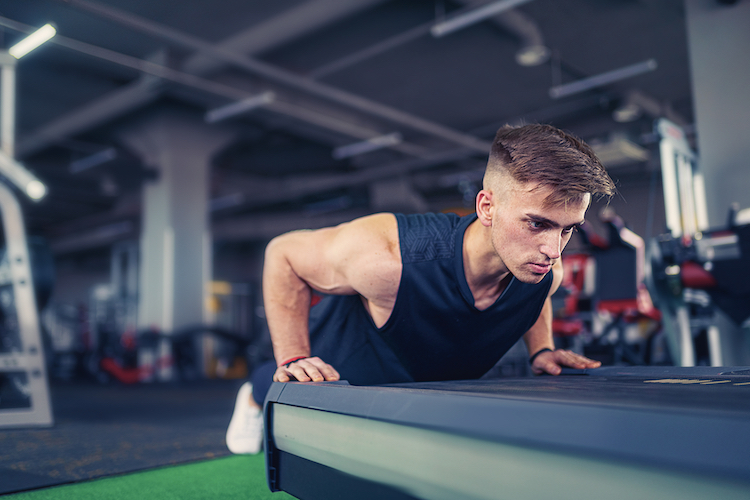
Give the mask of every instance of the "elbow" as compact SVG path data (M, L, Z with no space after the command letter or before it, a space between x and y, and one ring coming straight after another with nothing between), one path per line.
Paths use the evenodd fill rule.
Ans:
M285 258L289 248L290 248L290 241L294 233L285 233L271 239L266 246L264 253L264 258L267 260L272 260L280 257Z

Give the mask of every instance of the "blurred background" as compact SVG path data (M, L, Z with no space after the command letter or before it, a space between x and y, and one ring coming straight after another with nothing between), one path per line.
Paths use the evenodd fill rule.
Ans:
M103 383L240 378L269 353L259 285L263 248L272 237L289 230L328 226L378 211L471 213L494 133L503 124L548 123L572 132L592 144L620 189L611 203L593 205L585 231L575 236L566 253L568 277L556 303L556 340L610 364L748 364L746 253L742 209L750 206L750 177L745 136L750 70L747 56L749 3L711 0L516 1L460 0L275 0L271 1L19 0L0 3L0 37L6 81L15 83L14 93L3 101L4 128L13 127L5 152L46 186L45 196L34 201L9 182L20 203L27 236L47 375L53 380L89 379ZM54 38L19 60L9 58L6 50L47 22L57 28ZM7 325L3 353L10 364L24 350L21 331ZM524 374L526 353L510 353L500 373ZM687 261L698 267L698 283L683 276ZM668 215L676 200L678 217Z

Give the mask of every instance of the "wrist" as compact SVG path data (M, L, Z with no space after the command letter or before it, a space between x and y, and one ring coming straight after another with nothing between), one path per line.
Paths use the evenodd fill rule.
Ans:
M546 347L540 349L530 356L529 360L529 364L533 365L534 362L537 357L541 354L545 352L551 352L554 350L553 349Z
M301 356L296 356L285 360L276 366L280 367L284 366L288 368L291 364L302 359L306 359L310 356L304 355L299 355Z

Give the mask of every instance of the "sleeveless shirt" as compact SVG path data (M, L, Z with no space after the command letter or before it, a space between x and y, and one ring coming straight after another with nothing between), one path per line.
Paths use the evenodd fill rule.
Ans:
M402 263L402 273L395 305L390 317L381 328L377 328L358 295L328 296L311 309L310 320L312 352L336 368L344 379L353 384L377 384L401 382L476 379L486 373L523 335L537 320L552 283L552 274L548 273L539 284L522 283L513 277L496 302L483 311L477 309L465 275L463 264L463 240L466 229L476 218L475 214L461 218L454 214L430 214L408 215L396 214Z

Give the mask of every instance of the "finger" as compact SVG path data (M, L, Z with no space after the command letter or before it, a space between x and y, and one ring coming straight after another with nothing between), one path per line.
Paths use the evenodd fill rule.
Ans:
M534 361L532 368L533 373L538 374L547 373L551 375L559 375L561 372L561 368L558 363L559 354L555 350L554 352L548 351L549 352L544 352L538 355Z
M322 376L314 365L306 362L306 360L300 360L293 363L286 368L287 373L293 377L298 381L302 382L317 381L322 381Z
M288 382L291 380L290 379L286 372L284 367L279 367L274 374L273 379L273 381L278 382Z
M578 369L595 368L602 366L600 362L588 358L568 350L559 350L555 352L555 357L557 362L562 365Z
M540 373L547 373L551 375L558 375L561 373L562 369L556 362L552 361L542 360L539 365Z
M317 357L311 357L296 362L295 364L304 369L305 373L309 377L311 381L317 382L326 381L332 381L339 380L339 373L330 365L329 365Z
M307 375L303 369L297 370L292 370L293 365L288 368L286 366L282 366L278 367L274 375L273 380L279 382L299 381L303 382L307 382L311 381L310 377Z
M330 365L326 363L316 356L311 358L307 358L306 361L314 365L322 375L326 381L335 381L340 379L339 373Z
M585 366L583 367L588 368L597 368L601 366L601 362L599 361L588 358L584 358L582 362Z

